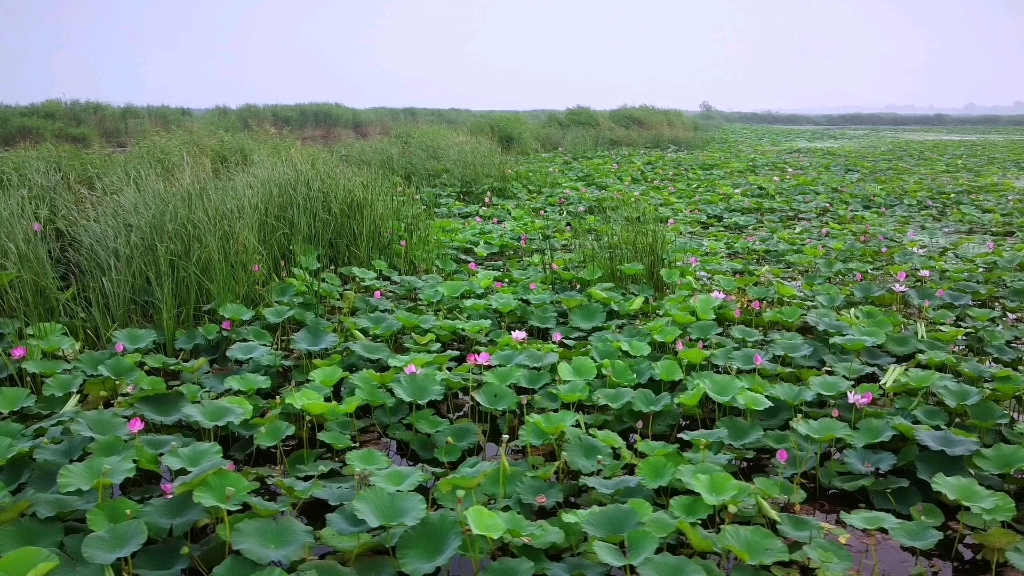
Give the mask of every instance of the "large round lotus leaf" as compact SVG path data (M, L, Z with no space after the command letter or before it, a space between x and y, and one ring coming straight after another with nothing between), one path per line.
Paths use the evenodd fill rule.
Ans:
M1011 474L1024 467L1024 446L1005 444L996 444L991 447L982 449L973 455L973 463L979 468L991 474Z
M98 504L92 509L88 511L86 517L89 528L94 531L101 531L114 524L140 518L141 505L131 500L122 497L104 501Z
M268 564L278 562L286 565L307 556L315 542L312 529L290 515L274 518L252 518L241 521L233 527L231 534L231 546L249 559L260 564Z
M911 522L902 522L897 526L888 530L889 535L903 545L923 550L928 550L935 546L942 537L942 533L925 523L917 521Z
M272 385L271 379L265 375L252 373L245 373L228 376L224 381L225 388L245 393L249 393L264 389L269 389Z
M707 574L697 563L684 556L676 556L666 553L662 553L650 557L637 566L637 571L640 576L706 576Z
M157 339L157 333L151 329L127 328L118 330L113 333L113 339L117 342L123 344L127 352L134 352L138 350L146 350L152 347Z
M401 570L411 576L422 576L433 573L436 569L447 564L457 553L464 540L462 528L454 514L447 512L435 512L426 516L416 525L403 532L397 543L396 556Z
M614 504L606 506L593 507L580 514L583 518L581 525L586 533L595 538L602 538L614 536L622 536L642 526L640 514L635 508L622 504Z
M480 574L480 576L533 576L535 573L534 569L535 563L525 558L501 558L496 561L488 565Z
M192 564L192 557L187 553L182 552L186 550L187 542L182 538L170 538L156 544L143 547L133 558L133 568L139 576L177 576Z
M731 474L723 472L711 474L699 474L688 480L684 480L688 487L699 494L708 505L719 506L728 502L740 492L744 485L733 478Z
M867 510L862 509L849 512L840 512L840 518L848 525L861 530L878 530L884 528L888 530L899 525L901 521L890 514L881 511Z
M60 564L60 559L50 551L39 547L23 547L0 556L0 576L43 576L49 573Z
M389 491L408 491L414 489L428 480L431 476L417 468L393 466L384 470L372 473L370 483L375 486L379 486Z
M107 457L92 456L79 463L69 464L61 468L57 477L58 486L61 492L70 492L78 490L85 491L118 484L124 480L135 475L136 468L130 459L115 456Z
M440 382L436 372L429 371L415 374L401 374L391 385L391 389L397 397L405 401L423 405L435 400L439 400L444 397L445 388Z
M151 535L158 537L165 537L169 532L175 535L185 534L195 523L210 516L206 508L196 503L189 496L176 496L172 498L157 498L149 500L144 504L140 513L140 517L146 524Z
M405 525L413 525L425 516L427 508L425 499L419 493L405 492L392 492L378 486L371 486L360 491L356 496L351 505L355 515L365 521L370 527Z
M744 563L755 565L767 565L789 560L789 552L783 541L768 530L759 526L747 526L732 524L723 527L718 535L717 542L720 547L734 554Z
M0 414L8 414L25 407L33 405L36 401L36 397L29 388L16 387L4 387L0 389Z
M569 314L569 321L570 325L584 330L589 330L604 323L606 318L606 312L603 306L597 303L591 302L573 309Z
M294 349L301 352L313 353L331 349L337 346L340 341L339 336L332 332L328 332L317 326L310 325L305 327L291 337L291 344Z
M943 429L936 431L916 431L916 438L919 443L930 449L943 451L951 456L969 455L977 451L980 447L980 441L975 438L970 438L956 434L948 429Z
M237 510L245 504L248 494L259 487L257 483L248 481L241 474L225 469L219 469L205 477L200 485L195 488L192 495L195 502L207 507L215 507L230 510Z
M475 505L467 509L464 513L468 525L472 533L494 539L500 538L505 533L506 528L504 523L499 515L483 506L479 505Z
M145 523L141 520L132 520L112 525L101 531L92 533L86 536L82 542L81 551L83 557L90 562L97 564L109 565L121 558L127 557L142 547L148 538L148 532Z
M496 411L507 411L518 407L520 402L520 397L512 389L507 386L493 382L487 382L480 389L472 391L472 396L480 405L489 410Z
M184 469L191 472L212 461L221 460L223 455L221 445L210 442L196 442L185 447L172 449L162 458L163 464L174 470Z
M585 474L590 474L607 465L612 461L612 450L597 439L587 435L581 435L568 442L563 446L562 453L565 460L569 467Z
M597 368L593 360L586 356L574 356L570 362L561 362L558 366L558 374L563 380L572 381L578 380L583 381L590 381L597 377Z
M287 421L274 419L260 426L253 439L254 443L258 446L265 448L277 445L285 438L293 434L296 429L294 425ZM324 439L324 435L329 433L321 433L319 438Z

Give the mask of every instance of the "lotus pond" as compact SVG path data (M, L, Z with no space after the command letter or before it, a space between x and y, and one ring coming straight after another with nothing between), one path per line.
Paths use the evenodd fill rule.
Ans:
M487 191L422 190L420 196L448 250L429 274L401 275L383 262L372 268L326 269L313 253L298 253L288 278L266 278L266 301L211 306L208 322L170 335L139 326L116 330L103 350L82 346L62 324L0 321L0 575L377 575L482 574L486 576L839 574L880 572L879 549L900 554L902 572L991 573L1024 569L1024 520L1018 507L1024 470L1022 336L1024 248L1017 233L1023 217L1024 142L1017 131L973 131L985 138L916 138L913 131L728 128L696 151L623 150L584 156L538 155L520 162L509 187Z

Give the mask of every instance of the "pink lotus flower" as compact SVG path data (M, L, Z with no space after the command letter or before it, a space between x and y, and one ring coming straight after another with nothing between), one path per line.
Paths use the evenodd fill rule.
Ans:
M746 236L746 241L752 243L756 240L754 236L748 236L747 238Z
M174 487L173 483L169 482L161 482L160 487L163 493L165 498L169 499L173 497Z
M233 325L231 320L224 320L220 325L223 330L228 331L232 330Z
M114 347L115 351L119 354L123 354L125 352L126 348L124 344L120 342L117 342Z
M407 244L406 240L401 240L399 244L400 244L400 247L404 248L408 245Z
M373 299L378 300L382 299L382 293L380 290L376 290L373 294Z
M20 346L12 349L10 353L11 359L17 361L21 360L27 357L28 351L26 347Z
M417 367L414 363L410 363L404 370L404 373L409 375L422 373L422 370Z
M932 275L931 274L930 270L924 269L926 270L921 270L919 273L920 276L924 278L928 278Z
M482 223L483 221L483 219L481 217L478 216L474 218L477 223Z
M785 464L789 458L788 452L784 449L779 449L776 454L776 458L781 464Z
M130 419L127 425L129 432L135 435L142 431L145 427L145 422L139 417L135 417Z
M833 409L831 413L833 418L839 418L840 414L838 408L833 408Z
M563 335L559 332L554 332L551 337L551 339L555 344L560 343L563 339Z
M718 300L722 300L726 299L727 295L723 292L719 290L716 290L711 293L711 295L713 298Z
M758 300L756 300L751 303L751 308L756 311L760 311L762 307L762 303Z
M860 238L860 242L863 243L867 241L867 237L864 235L863 234Z
M690 266L695 267L699 265L699 259L695 257L691 257L689 260Z
M684 344L681 340L677 340L676 344L675 345L676 350L680 352L684 350L685 349L685 345Z
M754 359L754 363L756 367L760 367L763 365L764 361L763 357L759 354L755 354Z
M528 242L528 237L526 234L522 234L520 242L523 247L527 246Z
M675 219L669 219L668 222L668 226L670 227L674 226L676 222Z
M923 304L923 307L930 307L931 303L930 300L926 299Z
M475 355L475 360L477 365L483 366L487 366L491 365L491 355L487 352L482 352Z
M906 285L897 283L892 286L892 288L895 292L899 293L903 293L908 291L908 289Z
M492 224L497 225L499 222L498 218L494 218L492 221Z
M37 222L34 222L32 226L32 230L37 234L42 232L43 228L41 224Z
M535 283L530 283L529 286L529 290L533 291L537 289L537 284Z
M912 250L915 254L922 255L926 253L925 249L921 247L916 247L912 248Z
M491 199L489 196L484 198L486 199L484 200L486 204L490 204L491 203Z
M477 271L479 267L478 266L475 262L471 262L468 266L469 270L473 271Z
M887 253L888 252L888 248L883 246L881 249L882 254L883 253Z
M703 341L699 341L698 344L698 349L702 349L704 348L704 344Z
M253 274L254 273L259 273L261 272L261 268L259 264L254 264L252 267Z
M740 308L736 308L734 312L734 315L736 319L741 318L742 314L742 312Z
M857 273L855 277L855 280L859 282L859 281L863 281L863 277L862 273Z
M945 296L945 292L944 289L939 288L941 289L937 290L936 295L937 297L941 298Z
M827 228L823 228L821 231L821 235L824 236L828 236L829 234L829 229Z
M858 407L863 408L872 403L873 397L872 393L868 392L863 394L857 393L852 390L847 391L848 403L853 404Z
M559 268L558 264L554 263L553 262L550 266L552 271L558 271L559 269Z
M227 466L226 467L227 470L232 472L236 471L236 466L234 462L228 462Z
M903 282L907 279L907 275L905 271L899 271L897 274L897 281L899 282Z
M526 341L527 337L527 332L520 330L515 330L511 332L512 339L517 342L522 342Z
M987 244L987 247L989 251L994 251L995 247L995 243L991 241L990 240Z
M505 284L502 282L499 281L494 283L494 287L497 289L499 289L504 288Z

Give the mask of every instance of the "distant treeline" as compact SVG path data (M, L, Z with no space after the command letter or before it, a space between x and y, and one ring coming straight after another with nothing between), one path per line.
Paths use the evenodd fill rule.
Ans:
M613 146L688 146L699 139L701 121L686 112L646 106L624 107L608 111L599 111L580 106L561 111L490 112L453 109L393 108L357 109L338 104L248 105L236 108L220 107L201 111L163 106L113 106L97 102L53 100L24 106L0 105L0 147L8 148L48 143L85 146L125 147L154 133L204 127L231 133L260 131L281 134L314 143L335 143L384 137L398 131L426 127L442 127L493 140L508 152L519 153L559 149L596 149Z
M714 110L702 112L699 117L726 123L795 126L890 126L913 127L960 127L981 126L1004 127L1024 126L1024 115L972 115L871 113L821 114L786 114L766 112L727 112Z

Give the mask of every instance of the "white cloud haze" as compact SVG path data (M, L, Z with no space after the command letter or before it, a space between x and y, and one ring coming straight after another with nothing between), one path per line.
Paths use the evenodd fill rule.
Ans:
M330 101L355 106L409 106L496 109L562 108L579 103L599 108L645 103L692 109L704 99L723 109L749 110L895 104L961 106L967 103L1010 104L1024 97L1024 0L777 0L656 0L630 2L533 0L247 1L0 0L0 102L27 103L54 97L198 107L226 104Z

